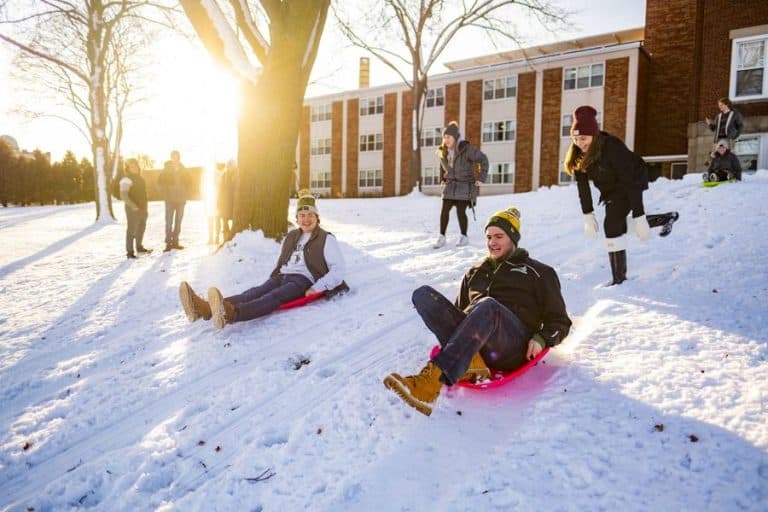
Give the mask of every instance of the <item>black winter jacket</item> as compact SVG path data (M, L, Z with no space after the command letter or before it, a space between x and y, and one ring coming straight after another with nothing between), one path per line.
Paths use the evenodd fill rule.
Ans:
M628 149L626 145L618 138L608 133L601 131L599 136L602 140L602 148L598 159L587 168L586 172L578 171L575 174L582 211L586 214L594 211L589 183L590 179L599 191L601 203L624 197L628 199L634 218L645 214L642 196L644 190L648 189L648 176L644 160Z
M551 347L558 344L568 335L571 324L562 296L558 277L554 269L530 257L525 249L517 248L507 259L497 265L488 258L478 263L467 271L462 281L461 288L454 305L465 312L484 297L492 297L509 309L529 328L531 336L540 335L546 345Z

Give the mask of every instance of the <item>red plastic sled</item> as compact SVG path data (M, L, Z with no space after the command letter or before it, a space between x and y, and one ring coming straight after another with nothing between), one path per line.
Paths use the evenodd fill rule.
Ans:
M302 306L314 301L324 296L325 296L325 292L315 292L317 293L307 296L301 297L292 301L285 303L278 307L278 310L282 310L294 308Z
M491 369L491 376L490 380L486 380L478 383L472 383L468 381L460 381L454 385L470 389L481 389L479 390L494 388L502 386L522 375L544 358L549 351L549 347L545 347L534 359L528 361L520 367L514 370L508 371L504 371ZM430 353L430 359L434 358L440 351L440 346L435 344Z

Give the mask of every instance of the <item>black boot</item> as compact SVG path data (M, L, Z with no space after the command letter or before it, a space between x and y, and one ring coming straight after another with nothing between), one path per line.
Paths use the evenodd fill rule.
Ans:
M621 251L609 252L609 258L611 266L613 281L607 285L610 286L620 284L626 280L627 265L626 258L626 250L619 250Z
M647 215L646 218L651 228L661 226L659 236L663 237L667 236L671 233L673 224L679 219L679 213L675 211L662 214Z

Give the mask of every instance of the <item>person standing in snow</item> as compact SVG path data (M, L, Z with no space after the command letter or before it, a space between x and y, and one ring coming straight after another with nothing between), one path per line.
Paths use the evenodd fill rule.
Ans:
M443 247L446 242L445 236L449 220L450 210L455 207L461 233L456 245L463 246L468 244L467 231L468 227L467 208L474 208L481 184L487 179L489 164L487 156L468 141L461 138L457 121L452 121L443 131L443 142L436 152L440 165L440 180L442 192L442 205L440 217L440 235L433 246L435 249Z
M731 179L741 180L742 170L741 165L738 159L729 149L729 144L726 139L722 139L718 143L708 169L704 176L704 181L713 181L711 182L725 181Z
M131 158L126 161L126 175L119 181L120 198L124 201L127 225L125 242L127 259L135 259L137 253L151 253L151 249L143 247L143 240L148 216L146 187L145 182L141 175L141 170L137 159Z
M332 295L349 289L343 279L345 268L344 259L335 237L319 226L320 220L315 198L311 195L298 198L296 218L299 227L289 232L284 239L277 263L269 278L263 283L240 294L225 298L217 287L209 288L207 302L195 293L191 286L184 280L179 287L180 301L190 322L194 322L199 318L212 319L217 329L223 329L226 324L249 320L266 315L278 309L282 304L320 292Z
M571 133L572 142L565 156L564 165L566 172L575 177L585 224L585 233L591 238L597 237L598 229L589 182L592 181L600 193L599 201L605 205L604 227L612 274L611 286L625 282L627 269L626 250L627 216L632 213L635 232L642 241L651 238L651 227L662 227L660 236L667 236L671 231L672 225L679 217L678 211L646 216L643 201L643 193L648 187L648 176L644 161L626 147L620 139L599 129L596 117L598 111L587 105L576 108Z
M230 159L227 163L223 173L217 176L218 180L217 189L217 195L218 227L222 232L223 241L227 241L231 240L234 215L235 185L237 166L234 160Z
M165 162L164 168L161 172L158 179L158 185L165 201L165 252L175 249L183 249L179 242L179 238L186 202L191 192L192 186L191 177L185 167L180 163L180 151L174 150L170 153L171 159Z
M712 132L713 130L713 143L716 147L719 140L725 139L729 142L729 147L733 147L736 140L741 135L743 128L743 118L741 114L732 108L732 104L729 98L723 97L718 100L718 108L720 112L716 115L715 120L705 116L705 121Z
M430 415L443 385L452 385L461 380L486 378L490 375L489 366L499 370L511 371L523 365L527 359L533 359L543 348L556 346L568 335L571 325L561 292L559 279L554 269L530 257L525 249L518 247L520 236L520 212L512 207L495 214L488 219L485 230L488 256L467 271L463 278L458 296L453 304L444 296L429 286L419 287L412 295L413 304L426 325L436 336L442 349L418 374L404 377L394 372L384 379L384 386L393 391L409 405L425 415Z

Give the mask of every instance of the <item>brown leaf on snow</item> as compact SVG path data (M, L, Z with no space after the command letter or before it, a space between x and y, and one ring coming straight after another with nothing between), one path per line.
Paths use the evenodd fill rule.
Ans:
M689 437L690 441L696 443L694 442L698 442L699 438L694 434L691 434Z
M197 444L198 446L202 446L206 444L207 443L203 440L199 440Z
M660 424L656 424L654 427L656 431L663 432L664 430L664 425L663 423L658 423Z
M27 441L23 444L23 450L25 451L31 448L31 443Z

